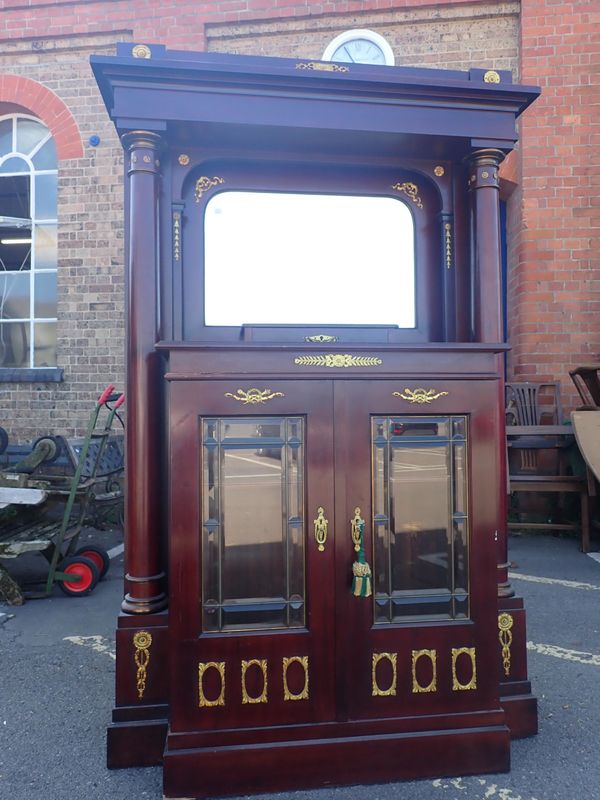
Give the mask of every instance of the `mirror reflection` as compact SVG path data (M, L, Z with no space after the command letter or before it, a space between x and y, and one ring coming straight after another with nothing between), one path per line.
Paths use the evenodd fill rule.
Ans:
M294 324L387 325L409 328L415 327L414 222L406 203L396 198L230 191L217 194L207 204L205 215L205 324L211 326L240 326L244 324Z

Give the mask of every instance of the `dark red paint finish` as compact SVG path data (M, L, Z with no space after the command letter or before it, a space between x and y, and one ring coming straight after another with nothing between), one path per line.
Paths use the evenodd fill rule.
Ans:
M527 676L524 611L507 580L504 446L499 254L498 164L516 141L516 117L537 97L538 89L513 85L505 72L496 85L483 82L484 69L467 72L351 66L347 74L293 60L172 52L153 45L151 60L131 58L131 45L118 45L117 57L93 57L93 67L109 111L128 149L128 294L127 595L119 622L117 658L117 702L108 741L110 767L159 763L164 743L164 795L199 797L443 775L501 771L509 768L509 736L534 734L538 722ZM215 190L242 189L388 195L393 181L416 185L423 208L405 197L415 220L418 324L413 332L382 326L257 326L209 329L203 325L203 209ZM306 421L306 560L308 623L306 629L207 635L201 625L200 479L202 463L200 420L204 416L294 414ZM371 504L370 418L371 414L466 414L470 433L470 619L373 626L373 603L350 593L352 550L349 521L358 505L367 521ZM310 699L290 702L283 695L282 658L309 655ZM199 706L198 663L225 663L225 706ZM268 703L242 703L241 661L267 660ZM397 653L397 695L372 696L371 653ZM415 693L412 683L412 653L423 649L436 650L436 692ZM138 629L153 633L143 698L138 696L133 636ZM241 409L224 396L240 388L267 388L284 394L267 405ZM497 619L501 610L514 616L510 674L504 674ZM368 366L304 366L293 359L308 355L378 358ZM446 391L433 405L413 406L391 394L408 388ZM326 551L318 552L311 529L316 506L323 506L331 523ZM470 656L451 657L453 648L476 648L477 685L463 690L454 682L469 683ZM221 176L225 182L194 196L199 177ZM246 687L259 694L263 679L258 668L251 666ZM205 685L207 699L216 700L221 686L214 670ZM430 681L433 667L424 660L418 663L417 681ZM394 675L384 659L376 679L388 687ZM306 335L336 335L336 342L307 343ZM290 672L290 689L297 692L303 676Z

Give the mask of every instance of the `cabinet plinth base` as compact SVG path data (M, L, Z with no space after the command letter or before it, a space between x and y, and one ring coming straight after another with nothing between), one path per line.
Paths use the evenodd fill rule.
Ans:
M511 739L524 738L536 735L538 732L538 714L537 699L531 694L524 695L509 695L501 696L500 700L502 707L505 711L507 724L510 730Z
M528 679L527 658L526 615L522 598L516 596L511 598L507 598L499 600L499 624L503 617L510 635L503 635L503 630L499 632L499 652L501 667L501 679L499 688L501 705L506 715L506 721L511 733L511 738L523 738L535 735L538 731L537 699L531 694L531 684Z
M149 720L115 722L107 728L107 768L112 769L157 766L162 763L164 749L168 726L166 719L147 719Z
M275 742L247 745L172 749L169 735L164 756L164 798L201 798L360 784L377 783L435 777L504 772L510 769L510 733L505 725L444 730L382 734Z

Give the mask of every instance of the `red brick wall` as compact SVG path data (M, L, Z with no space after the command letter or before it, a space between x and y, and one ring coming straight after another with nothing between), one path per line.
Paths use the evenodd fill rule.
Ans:
M600 173L598 115L594 118L593 98L598 98L599 24L594 2L546 0L449 0L435 4L428 0L362 0L358 1L292 0L86 0L13 0L0 5L0 72L34 79L67 106L73 118L72 142L78 127L84 148L83 157L68 149L62 152L59 173L59 363L66 371L63 385L6 384L1 387L3 417L12 420L14 438L30 438L49 431L71 435L84 426L90 403L106 376L122 385L123 347L122 154L89 70L89 54L111 52L115 41L161 43L176 49L207 49L319 58L330 38L350 27L371 27L386 36L394 49L397 64L468 69L471 65L513 70L515 80L543 85L544 95L526 114L515 176L520 183L509 199L509 336L514 348L510 363L512 377L561 378L568 388L567 367L600 355L600 287L598 227ZM0 81L0 103L19 103L44 118L35 97L3 95ZM90 134L99 134L102 141L97 149L87 145Z
M430 0L342 0L337 2L321 0L147 0L143 3L129 0L100 0L96 2L63 1L59 5L51 0L11 0L10 7L3 11L0 20L0 38L30 38L46 40L56 36L105 32L111 29L132 31L134 40L162 43L172 48L196 50L204 49L204 24L232 22L351 13L355 14L357 28L361 25L360 14L365 12L430 7L437 5L480 5L487 0L447 0L442 4L432 4Z
M594 2L559 2L555 0L523 0L521 7L521 82L541 85L543 95L524 116L521 128L520 162L521 186L509 204L512 232L509 289L509 338L512 345L511 376L523 380L561 379L568 405L576 400L567 371L578 364L600 361L600 7Z

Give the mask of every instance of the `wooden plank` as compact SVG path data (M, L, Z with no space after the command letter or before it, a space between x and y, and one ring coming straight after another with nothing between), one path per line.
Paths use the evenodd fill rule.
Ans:
M577 443L582 454L586 462L592 471L596 479L600 481L600 409L598 410L589 410L575 411L571 412L571 417Z
M0 542L0 558L15 558L27 552L40 552L48 547L50 541L46 540L32 540L28 541L18 541Z
M5 504L34 505L39 505L47 498L48 493L40 489L32 488L4 487L0 486L0 503Z

